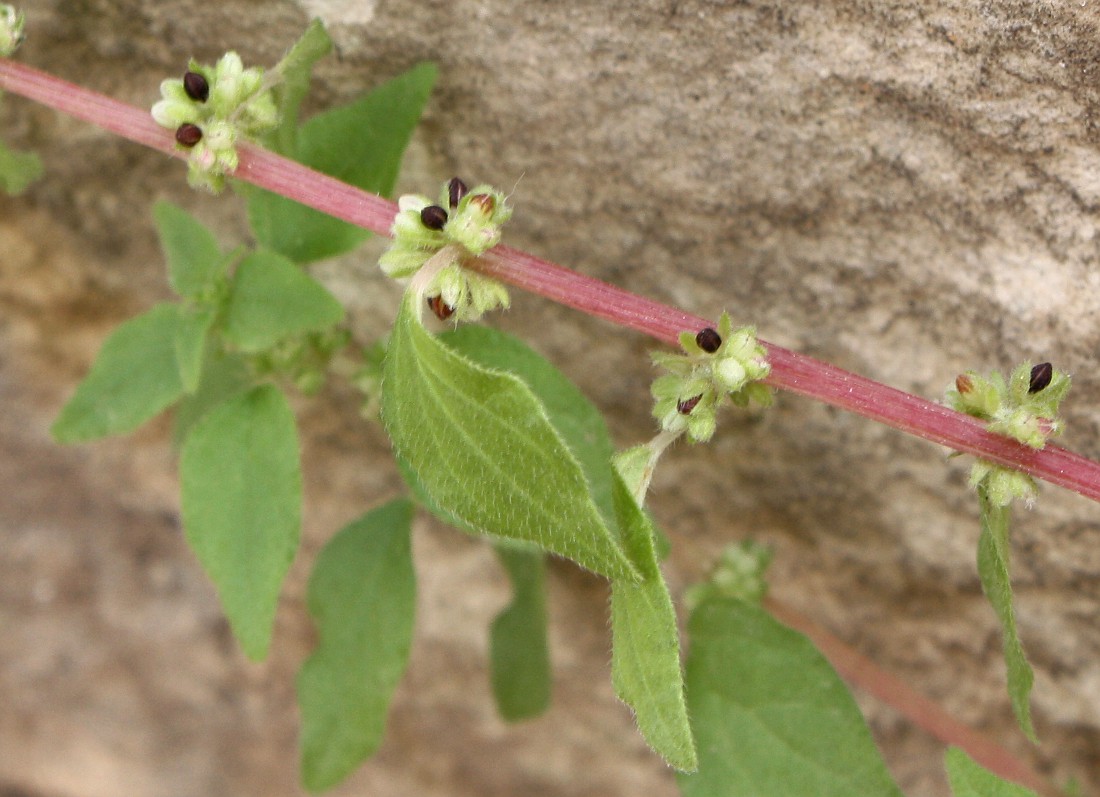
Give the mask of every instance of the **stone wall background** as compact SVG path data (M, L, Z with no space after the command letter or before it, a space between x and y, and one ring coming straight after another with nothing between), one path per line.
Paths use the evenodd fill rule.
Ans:
M693 312L756 322L762 336L907 390L936 398L957 372L1048 359L1074 374L1065 444L1093 458L1100 456L1098 210L1100 206L1100 15L1092 2L617 2L451 2L42 0L31 4L23 60L135 104L151 105L161 78L234 47L251 63L273 64L313 14L326 19L339 51L319 69L314 108L345 100L423 59L437 62L441 78L405 167L402 190L427 190L454 174L515 188L509 243ZM359 421L355 396L339 387L299 406L307 483L304 544L286 587L270 661L253 666L236 650L211 589L180 536L175 468L165 421L125 439L66 449L49 441L47 427L113 326L168 294L149 209L161 196L186 205L235 244L245 230L237 200L191 195L178 163L11 97L0 114L7 141L40 151L48 173L25 197L0 201L0 795L64 796L298 795L293 674L313 643L302 600L312 556L342 524L401 489L381 433ZM666 569L675 592L697 579L726 542L754 535L776 546L773 592L1061 780L1100 788L1100 513L1094 503L1048 487L1036 511L1017 513L1014 562L1022 636L1038 672L1033 704L1043 747L1032 751L1015 729L1003 687L999 634L975 579L976 503L965 487L966 465L927 443L785 394L768 414L726 415L713 445L670 452L658 473L651 505L675 545ZM484 545L421 518L415 532L420 607L411 670L398 692L384 749L335 793L394 795L675 795L673 777L647 750L609 684L605 586L562 564L550 576L555 705L544 719L510 728L494 717L486 676L486 625L508 598L507 582ZM512 311L493 322L523 336L572 376L607 415L619 444L650 436L648 340L518 293ZM882 705L860 698L907 795L946 795L940 747ZM367 341L389 324L396 294L372 265L378 243L317 271L351 306L357 334Z

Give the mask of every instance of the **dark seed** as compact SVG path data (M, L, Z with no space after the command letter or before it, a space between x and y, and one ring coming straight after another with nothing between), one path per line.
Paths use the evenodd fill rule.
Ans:
M438 295L427 298L427 304L435 316L440 320L445 320L451 316L454 312L454 308L443 301L441 296Z
M1036 365L1031 369L1028 393L1033 394L1039 392L1045 388L1051 383L1053 375L1053 370L1051 362L1044 362Z
M200 142L203 136L203 132L197 125L190 123L183 123L177 130L175 134L175 138L178 143L183 146L189 148L193 147Z
M454 177L449 182L447 187L449 204L450 208L455 209L461 200L468 192L468 187L460 178Z
M960 394L965 394L970 393L973 389L973 383L970 377L964 374L961 374L956 377L955 383L956 389Z
M689 415L700 401L702 397L702 394L696 396L678 401L677 405L677 409L680 414Z
M722 340L717 331L713 328L707 327L698 332L696 336L696 342L703 351L710 353L714 353L721 346Z
M430 229L435 230L442 230L448 219L448 215L445 209L436 205L424 207L420 214L423 224Z
M208 82L204 76L196 72L188 71L183 78L184 89L187 96L193 100L200 102L205 102L209 96L209 86Z

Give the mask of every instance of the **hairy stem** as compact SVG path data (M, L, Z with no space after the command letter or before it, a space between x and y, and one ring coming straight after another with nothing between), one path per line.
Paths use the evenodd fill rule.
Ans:
M1038 451L988 431L978 420L941 405L764 341L772 368L769 384L842 408L953 449L1007 465L1100 502L1100 465L1052 444ZM479 271L523 289L674 345L681 330L697 331L712 322L551 263L502 244L471 265ZM341 182L254 145L245 144L240 147L240 167L234 176L385 236L397 211L394 203ZM101 127L123 137L182 159L187 155L176 146L172 132L158 127L147 111L110 98L7 59L0 59L0 88L21 95Z
M974 418L775 345L765 343L772 368L769 384L860 414L947 447L1006 465L1100 501L1100 465L1051 444L1037 451L989 432ZM482 273L675 346L681 330L697 331L712 322L556 265L502 244L471 265ZM960 746L993 770L1049 795L1051 789L1038 775L992 742L949 717L940 709L789 608L769 599L765 604L777 618L808 635L846 678L890 703L938 738ZM234 176L376 233L387 236L397 209L394 203L341 182L254 145L245 144L240 147L240 165ZM0 58L0 89L23 96L100 127L132 141L182 159L188 154L177 146L172 133L156 125L147 109L135 107L7 59Z

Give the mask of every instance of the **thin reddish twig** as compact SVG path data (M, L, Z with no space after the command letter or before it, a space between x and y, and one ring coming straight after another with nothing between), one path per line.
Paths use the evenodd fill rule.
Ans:
M934 403L776 345L766 343L772 368L769 384L845 409L939 444L1012 467L1100 502L1100 464L1051 444L1039 451L987 431L979 420ZM680 331L695 331L712 322L562 267L502 244L480 260L474 267L515 286L674 345ZM397 205L254 145L242 144L237 177L374 232L387 236ZM0 58L0 88L21 95L101 127L133 141L177 157L187 156L176 145L172 133L157 126L147 111L110 98L13 61Z
M768 383L856 413L948 447L1013 467L1100 501L1100 464L1050 444L1039 452L987 431L976 419L779 346L766 343L772 368ZM475 264L480 271L555 301L674 345L681 330L696 331L712 322L502 245L497 247ZM769 600L767 606L777 618L808 635L843 675L890 704L941 740L960 746L991 769L1049 795L1050 785L998 745L950 717L941 709L793 610ZM240 167L234 176L379 234L388 235L397 205L251 144L240 147ZM159 128L146 111L7 59L0 59L0 89L23 96L179 159L187 156L176 145L172 132Z

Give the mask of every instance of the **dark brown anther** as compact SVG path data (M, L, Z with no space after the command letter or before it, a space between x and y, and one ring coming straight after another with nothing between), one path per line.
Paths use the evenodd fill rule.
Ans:
M704 351L708 353L713 353L717 351L722 343L721 337L716 330L710 327L706 327L698 332L695 339L698 346Z
M440 295L427 297L427 303L429 308L440 321L445 320L451 316L454 312L454 308L443 301Z
M461 200L468 192L468 187L459 177L454 177L449 181L447 186L449 205L451 209L455 209Z
M447 211L443 208L437 205L431 205L422 209L420 214L422 222L427 228L434 230L442 230L448 219Z
M1051 383L1053 375L1053 370L1051 362L1044 362L1036 365L1031 369L1030 376L1028 394L1036 394L1045 388Z
M964 374L961 374L956 377L955 384L956 390L961 394L969 394L973 389L973 383L970 377Z
M193 100L200 102L206 102L209 96L210 89L208 82L204 76L198 73L191 71L187 71L183 77L183 83L186 95Z
M681 414L689 416L703 396L701 394L696 396L678 401L677 406L677 411Z
M491 216L495 209L495 200L493 196L486 194L478 194L470 197L469 203L478 207L485 216Z
M176 141L181 145L188 148L192 148L201 141L203 134L202 130L197 125L190 123L184 123L177 128L175 135Z

